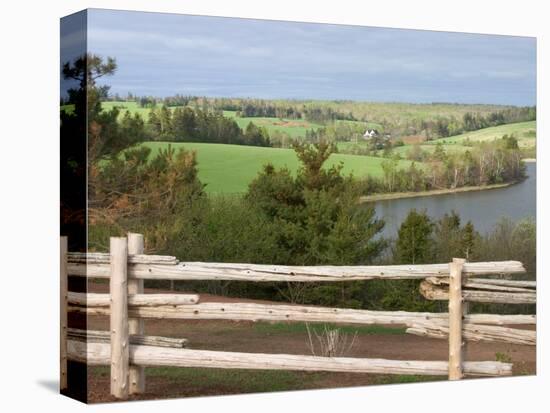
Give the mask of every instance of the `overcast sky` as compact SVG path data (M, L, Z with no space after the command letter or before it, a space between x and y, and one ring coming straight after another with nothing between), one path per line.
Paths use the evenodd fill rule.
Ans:
M236 97L329 99L343 99L373 101L485 103L524 105L534 105L536 101L536 40L531 38L349 26L193 16L171 14L93 10L88 13L88 50L96 54L115 57L118 64L117 74L104 80L111 88L111 93L165 96L177 94Z

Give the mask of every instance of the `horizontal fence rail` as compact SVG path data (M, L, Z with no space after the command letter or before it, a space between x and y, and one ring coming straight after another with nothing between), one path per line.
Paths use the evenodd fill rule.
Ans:
M315 371L384 374L446 375L452 380L468 376L504 376L512 374L512 364L495 361L463 361L464 341L500 342L531 346L536 344L536 331L520 327L536 325L536 316L532 314L468 314L465 301L489 303L532 304L536 302L536 281L508 279L510 275L525 273L523 265L519 261L468 262L455 258L452 263L412 265L366 266L298 266L189 262L180 262L176 257L143 254L143 235L130 233L127 237L111 238L111 251L107 253L72 253L63 248L67 241L62 239L61 262L61 386L66 385L66 360L80 361L92 365L111 365L111 394L122 399L145 391L144 367L154 366ZM189 349L187 339L145 335L143 319L273 321L376 325L405 325L406 333L438 339L446 339L449 343L449 361L398 360L279 354L229 352ZM361 310L272 303L268 304L233 302L201 302L199 294L144 293L142 280L171 280L175 281L210 280L265 282L337 282L375 279L398 280L408 279L419 280L419 292L428 300L449 300L449 313ZM66 315L70 312L109 317L110 331L82 330L67 327ZM67 291L67 276L109 279L109 293L79 293ZM493 278L504 275L507 279Z
M297 282L328 281L342 281L384 279L392 280L409 279L424 279L428 277L449 277L449 264L443 264L371 266L287 266L269 265L191 262L167 263L134 263L130 261L128 267L128 277L137 279L162 280L224 280L266 282L274 281ZM495 262L465 263L463 270L465 276L524 273L525 269L520 261L499 261ZM77 262L69 258L68 273L75 276L84 276L92 278L110 278L110 265L106 262L86 262L81 259Z
M156 336L136 335L131 334L129 337L130 344L154 346L159 347L182 348L187 347L188 339ZM73 329L68 329L68 339L87 342L106 343L110 343L111 340L110 333L106 331Z
M152 298L136 300L135 296L129 296L129 313L136 317L156 319L227 319L251 321L289 321L364 324L395 324L410 325L421 322L448 320L448 313L361 310L311 306L276 304L236 303L221 303L211 302L195 304L187 301L189 296L183 294L180 299L177 294L143 294ZM109 315L110 311L108 294L87 294L94 297L87 303L85 298L79 298L85 295L69 293L69 311L87 313L91 315ZM508 315L492 314L470 314L464 316L465 323L497 325L530 324L536 324L536 315L512 314ZM157 299L156 295L160 295L162 299ZM191 295L193 301L195 296Z
M195 294L128 294L128 306L135 306L151 307L160 306L169 306L190 305L197 304L199 300L199 295ZM94 307L109 307L111 299L109 294L91 293L82 293L68 292L68 304L84 306L89 308Z
M503 342L513 344L529 345L533 346L536 345L536 331L498 326L470 323L464 322L462 326L462 338L468 341L476 341ZM434 320L433 322L427 323L417 322L419 323L412 323L406 331L406 333L435 338L447 339L449 335L449 329L448 324L442 320Z
M367 325L394 324L408 326L407 333L438 338L448 338L448 313L421 313L398 311L374 311L301 306L255 304L251 303L202 303L191 305L129 306L129 317L153 319L199 320L272 321L358 324ZM527 324L536 324L536 317L531 315L472 314L464 316L463 329L464 339L471 341L496 341L516 344L535 345L536 338L535 331L500 327L500 325ZM87 306L69 306L68 311L98 316L110 316L110 307L89 305Z
M382 374L444 375L448 375L448 363L444 361L414 361L336 357L327 357L299 355L231 352L165 348L137 345L130 345L130 362L135 365L152 367L161 366L244 369L280 370L319 371ZM111 357L109 345L100 343L84 343L80 341L68 340L68 355L71 360L80 361L86 361L90 365L109 365ZM493 376L512 375L512 364L500 362L464 362L464 374L478 376Z
M536 293L533 289L521 292L503 292L499 290L495 291L483 291L471 289L463 289L462 294L464 300L472 302L487 303L518 304L536 304ZM433 278L424 280L420 284L420 292L427 300L449 300L449 289L444 286L439 286L433 282ZM489 289L491 284L486 284L483 289ZM495 288L503 288L495 284ZM469 285L476 285L476 282Z

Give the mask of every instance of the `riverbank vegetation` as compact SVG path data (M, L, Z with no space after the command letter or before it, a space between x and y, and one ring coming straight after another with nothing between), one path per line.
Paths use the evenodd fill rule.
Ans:
M447 153L442 145L438 144L433 152L429 153L416 152L416 156L409 157L413 162L408 168L399 168L400 156L385 159L382 163L383 177L379 178L370 176L361 181L363 195L369 195L379 193L410 192L417 192L446 189L451 190L467 187L480 187L498 184L517 182L525 178L525 168L516 140L510 137L505 137L499 141L482 143L464 152L455 152Z

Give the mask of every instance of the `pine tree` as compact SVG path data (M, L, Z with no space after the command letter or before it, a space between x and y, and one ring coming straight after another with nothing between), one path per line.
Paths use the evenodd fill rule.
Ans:
M416 209L412 209L407 216L405 220L401 225L398 232L398 237L396 245L396 259L399 263L406 264L416 264L429 262L432 257L433 247L433 241L432 234L434 225L425 211L417 212Z
M477 232L475 230L474 226L471 221L468 221L464 227L462 231L463 232L462 239L462 248L464 252L464 255L467 260L471 259L475 243L478 236Z

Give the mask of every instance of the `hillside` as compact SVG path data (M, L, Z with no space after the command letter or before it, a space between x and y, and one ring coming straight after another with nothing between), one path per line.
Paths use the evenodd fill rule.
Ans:
M502 138L503 135L512 135L518 139L518 143L520 147L531 147L535 145L536 141L536 121L530 121L526 122L522 122L509 124L486 128L451 137L438 139L427 143L428 144L435 144L439 142L446 144L453 144L462 145L465 141L478 142L489 141Z
M210 193L241 193L246 191L249 183L254 179L265 164L270 162L277 167L286 167L295 172L299 166L299 162L293 150L286 149L218 144L192 143L147 142L142 145L152 148L152 156L157 153L160 148L166 148L169 144L176 149L183 147L187 150L193 150L197 152L199 176L202 182L207 184L206 190ZM360 177L368 175L379 176L383 174L381 166L383 158L341 154L332 154L327 163L329 167L340 162L344 162L343 173ZM401 166L406 167L411 163L408 161L400 161Z

